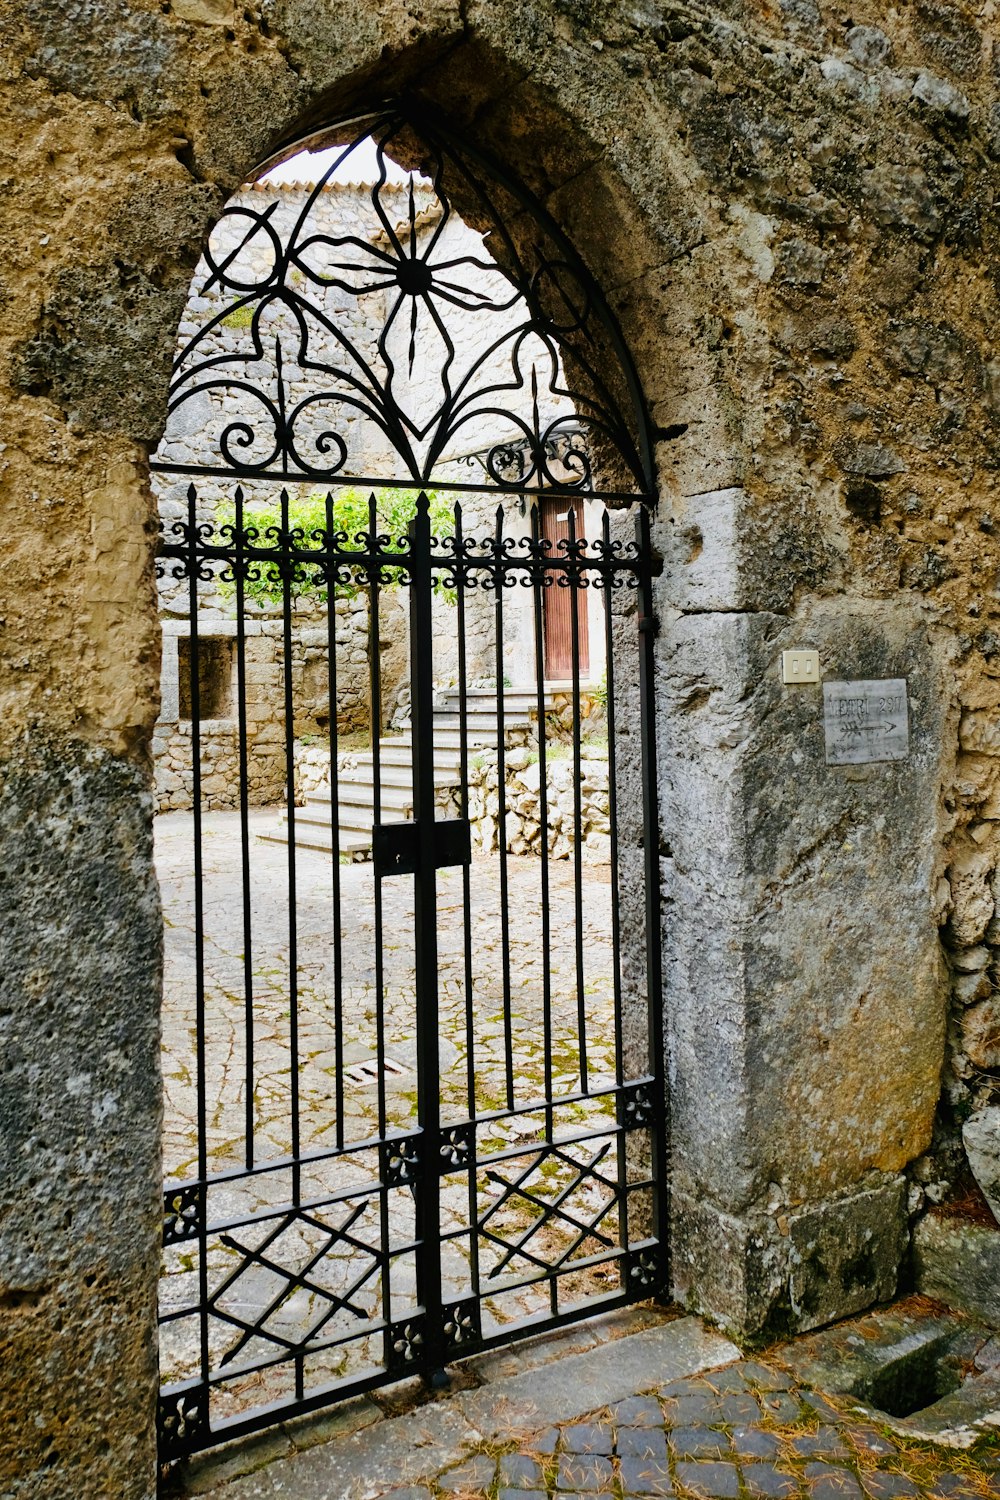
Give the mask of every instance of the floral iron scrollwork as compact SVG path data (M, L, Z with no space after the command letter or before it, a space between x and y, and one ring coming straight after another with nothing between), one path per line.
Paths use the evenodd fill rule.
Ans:
M192 285L203 320L187 333L174 361L166 435L153 467L167 473L368 483L373 477L418 485L441 482L441 467L478 454L483 475L455 489L560 490L596 495L591 455L596 448L620 476L624 496L653 495L648 428L636 378L615 321L581 260L538 204L433 123L392 110L342 127L336 161L310 189L292 223L279 222L277 189L243 190L224 211ZM344 181L367 142L374 145L376 181L354 191L364 214L331 222L327 189ZM174 438L212 411L197 460ZM425 176L411 172L402 183L392 154L411 160L419 149ZM365 429L371 442L358 452L348 434ZM478 228L472 231L455 210L455 200Z

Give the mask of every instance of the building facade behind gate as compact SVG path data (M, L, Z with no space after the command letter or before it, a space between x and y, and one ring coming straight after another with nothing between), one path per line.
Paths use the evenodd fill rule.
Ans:
M676 1294L736 1329L808 1328L893 1294L913 1223L962 1168L960 1123L992 1098L998 1072L996 983L998 828L997 539L996 185L998 146L996 23L985 10L928 0L895 14L788 0L778 8L517 4L395 6L176 0L171 9L97 0L82 12L28 2L11 17L4 44L4 292L2 729L4 1163L0 1202L5 1361L0 1487L15 1495L154 1494L155 1294L160 1228L158 1033L160 922L151 855L151 750L159 687L159 619L152 564L157 518L146 466L164 428L170 364L190 276L225 198L279 147L373 93L422 98L525 182L575 244L617 313L653 417L660 490L653 537L664 558L656 652ZM885 761L828 750L823 685L906 683L908 743ZM817 650L822 684L783 682L783 650Z
M307 218L310 235L357 239L349 253L369 245L372 259L386 252L387 233L371 207L371 185L334 179L315 193L316 183L255 182L234 195L211 239L214 266L238 255L252 215L264 215L276 242L287 245L300 219ZM210 468L224 427L256 413L244 390L219 387L177 402L154 454L153 489L165 534L188 517L187 485L198 476L198 518L223 525L233 505L225 483L199 477L198 468ZM157 581L163 629L160 710L153 741L155 798L158 811L191 807L190 620L187 582L166 572ZM203 692L201 746L213 763L201 786L206 808L235 808L239 799L239 760L235 723L234 590L216 582L199 588L203 668L211 656L217 669ZM281 608L272 602L251 622L249 771L254 806L279 801L285 788ZM324 608L307 594L295 599L293 684L303 787L323 779L322 753L312 747L329 728ZM251 344L252 304L229 309L233 297L201 258L179 326L178 350L208 327L207 358L239 362ZM336 601L342 634L337 651L337 728L342 732L368 734L373 716L368 685L371 619L366 589ZM404 722L409 708L407 610L389 594L382 604L379 726ZM460 314L452 323L458 363L483 359L477 383L499 382L494 400L530 420L531 390L509 393L506 345L491 354L496 318L480 324ZM464 425L435 469L436 479L458 483L484 476L492 449L523 435L496 413ZM345 443L350 471L392 479L399 464L383 432L348 405L331 419ZM332 312L362 360L380 364L379 339L392 304L384 290L356 298L345 291ZM487 237L453 216L434 251L437 259L469 262L473 284L470 301L487 300L500 275L492 266ZM514 589L509 602L503 674L509 685L524 685L533 651L530 600ZM493 603L480 591L468 600L469 679L493 681L496 671ZM596 593L589 594L582 665L584 688L600 688L604 669L601 607ZM458 666L444 596L436 598L436 679L443 686L456 683ZM440 228L441 210L430 182L423 178L414 204L418 251ZM294 350L298 330L287 308L266 318L261 333L271 360L254 375L262 384L275 378L271 340L278 331ZM464 495L464 523L468 534L494 531L497 495ZM407 383L417 415L433 413L439 370L418 368ZM527 540L531 526L524 501L501 495L504 534ZM282 378L294 378L300 399L314 394L324 421L332 417L323 400L325 375L290 368ZM408 193L403 182L382 189L391 223L400 234L407 233ZM569 399L543 390L539 414L542 427L575 416ZM581 535L598 536L604 507L586 499L577 505ZM333 335L313 330L308 356L321 362L335 358L339 347ZM406 328L400 319L386 345L398 371L407 365ZM269 238L247 260L251 271L265 278L275 252ZM248 479L243 486L249 513L269 498L269 485ZM566 683L572 674L563 660L548 663L548 679ZM572 445L572 426L559 438L565 450ZM189 465L188 475L164 472L170 466ZM293 284L305 284L304 272L292 270ZM318 478L312 496L324 493Z

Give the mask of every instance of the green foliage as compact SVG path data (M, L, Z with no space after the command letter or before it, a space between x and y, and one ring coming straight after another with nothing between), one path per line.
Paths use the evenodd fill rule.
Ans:
M298 551L315 549L321 555L330 516L326 494L315 493L303 498L289 497L288 526ZM418 490L387 487L376 493L376 521L379 532L390 539L385 551L404 551L407 527L415 515ZM369 496L358 489L344 489L335 494L332 501L332 531L346 550L363 550L367 544L358 539L370 529ZM276 548L282 521L280 500L267 504L246 504L243 513L243 529L251 546ZM246 600L265 606L281 607L285 591L278 565L262 560L250 570L260 576L245 578L244 589ZM304 560L296 563L288 587L289 598L326 603L329 591L321 571ZM428 491L431 531L439 539L454 533L453 503L436 492ZM216 536L225 540L224 527L235 528L236 512L234 503L222 502L215 511ZM353 597L366 585L363 576L335 586L334 597ZM390 567L384 570L381 587L393 587L401 581L403 572ZM236 594L236 581L218 580L218 588L225 598Z
M255 309L251 304L236 308L222 317L221 321L224 326L239 329L246 329L252 326Z

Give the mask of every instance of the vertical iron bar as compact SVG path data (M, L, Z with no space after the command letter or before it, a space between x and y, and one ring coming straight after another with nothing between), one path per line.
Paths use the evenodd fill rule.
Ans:
M378 636L379 606L379 576L382 568L375 556L378 551L378 513L375 502L375 493L370 493L367 508L369 519L369 549L372 553L367 570L369 578L369 690L371 702L369 715L372 737L372 823L382 823L382 659ZM385 1140L385 1080L384 1053L385 1009L385 965L382 950L382 886L377 873L375 879L375 1000L375 1060L378 1065L378 1081L375 1086L378 1097L378 1140Z
M616 1057L616 1086L620 1089L624 1081L620 906L620 876L618 859L617 795L616 776L616 728L614 658L613 608L615 573L611 563L610 516L605 508L602 520L602 533L604 544L604 568L602 574L605 634L605 675L606 691L605 714L608 745L609 810L611 878L611 915Z
M417 832L417 871L415 879L415 954L417 1021L418 1117L421 1130L416 1217L418 1293L426 1316L425 1362L432 1379L442 1370L445 1360L443 1327L440 1246L440 1077L437 963L437 919L434 800L433 651L431 537L428 498L421 492L410 529L411 563L411 696L414 799L414 815Z
M542 973L543 1053L545 1108L545 1139L550 1145L554 1138L552 1000L551 993L551 933L546 726L543 593L547 576L545 565L548 549L543 544L540 528L539 505L536 501L531 508L531 549L533 560L533 615L539 766L540 871ZM559 1277L553 1276L547 1280L551 1314L557 1316L559 1308Z
M372 754L373 800L372 813L373 827L381 822L381 674L379 631L380 565L379 559L379 523L375 493L371 492L368 504L368 559L365 571L368 583L369 625L369 717ZM376 1037L378 1140L384 1142L387 1132L387 1117L384 1069L384 1034L385 986L383 941L384 927L381 881L375 868L372 850L374 925L374 965L376 1012ZM383 1314L388 1329L391 1319L392 1299L388 1186L382 1182L379 1197L379 1214L381 1255L381 1289ZM386 1364L390 1361L391 1351L387 1332L385 1347Z
M581 1091L585 1094L589 1091L589 1081L583 935L582 805L581 781L582 776L580 673L579 652L580 639L579 620L579 596L584 586L584 574L577 566L576 547L576 503L571 499L568 505L568 535L566 577L570 592L571 618L571 644L573 787L574 933Z
M503 540L503 507L501 503L497 508L494 542L495 577L495 660L496 682L498 831L499 835L502 983L505 1048L506 1102L509 1111L515 1107L514 1084L510 959L509 886L507 856L507 809L505 739L503 598L505 583Z
M468 700L465 581L465 573L460 561L463 555L464 535L461 503L456 501L454 506L456 567L455 574L456 591L457 665L459 705L460 763L460 817L466 822L469 818ZM464 972L467 1062L466 1067L467 1093L467 1115L473 1119L476 1114L472 944L470 869L468 865L462 865L463 902Z
M539 781L540 869L543 1031L546 1140L551 1143L554 1130L553 1087L553 1065L550 890L545 680L543 599L546 577L546 550L541 536L539 506L537 502L531 507L531 531L533 566L533 602Z
M193 484L188 488L188 518L187 527L189 582L189 691L191 715L194 907L195 911L197 1130L198 1177L202 1196L202 1207L199 1219L199 1270L200 1368L201 1380L207 1389L210 1361L208 1318L208 1280L207 1247L208 1197L206 1183L208 1172L206 1127L207 1119L205 1020L205 960L202 816L199 649L199 607L198 588L200 565L196 490Z
M474 978L472 954L473 934L471 910L471 870L467 863L461 867L463 906L464 977L465 1001L467 1116L471 1122L468 1157L463 1168L466 1178L469 1225L470 1285L473 1295L478 1299L481 1293L480 1254L478 1231L477 1152L476 1120L477 1116L474 993ZM461 819L469 821L468 687L464 550L465 541L461 503L456 500L454 507L456 569L455 573L458 641L458 678L460 734Z
M666 1168L670 1121L669 1099L667 1094L661 950L660 834L658 809L655 701L655 635L656 625L649 515L645 505L638 505L635 530L638 553L640 657L640 709L647 974L649 1058L656 1103L651 1130L653 1193L652 1214L665 1265L663 1288L669 1287L669 1190Z
M616 754L615 740L616 732L613 612L615 573L612 563L610 517L606 508L602 517L603 556L600 577L603 589L605 640L605 713L608 744L608 806L610 833L610 886L615 1044L616 1117L619 1129L617 1148L619 1211L619 1244L627 1251L629 1243L628 1160L627 1139L624 1133L624 1118L622 1092L625 1077L621 950L619 849L617 819Z
M337 562L334 556L334 516L332 491L326 495L325 530L327 601L327 640L330 782L332 913L334 968L334 1018L336 1145L342 1151L345 1143L344 1117L343 949L339 822L338 741L339 730L337 720L338 689L336 612Z
M245 1164L248 1170L253 1167L255 1158L255 1128L254 1109L255 1087L253 939L250 861L246 678L245 583L246 564L244 531L245 523L244 495L242 487L237 487L235 494L234 570L236 593L237 708L243 943L245 1063Z
M280 493L280 571L282 583L282 615L284 742L286 762L286 812L288 835L289 1028L292 1198L296 1207L301 1203L301 1175L298 978L297 905L295 814L294 704L292 670L292 575L297 566L291 558L289 495L285 488ZM304 1391L304 1369L302 1352L296 1352L294 1359L296 1399L302 1400Z
M376 556L378 552L379 521L375 494L371 493L369 499L369 547L373 556L368 570L369 584L369 662L371 703L370 714L373 763L373 825L381 823L381 733L380 595L381 565ZM384 1061L385 996L384 989L383 914L381 883L375 872L374 880L376 1019L375 1047L377 1070L376 1084L379 1140L385 1140L387 1128L387 1103Z

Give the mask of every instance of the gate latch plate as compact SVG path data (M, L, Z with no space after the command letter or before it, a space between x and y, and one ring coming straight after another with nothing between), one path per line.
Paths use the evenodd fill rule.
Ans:
M417 823L388 823L373 826L372 835L373 861L377 878L415 874L418 868L420 827ZM435 869L471 864L471 826L468 820L435 820L433 824L434 854Z

